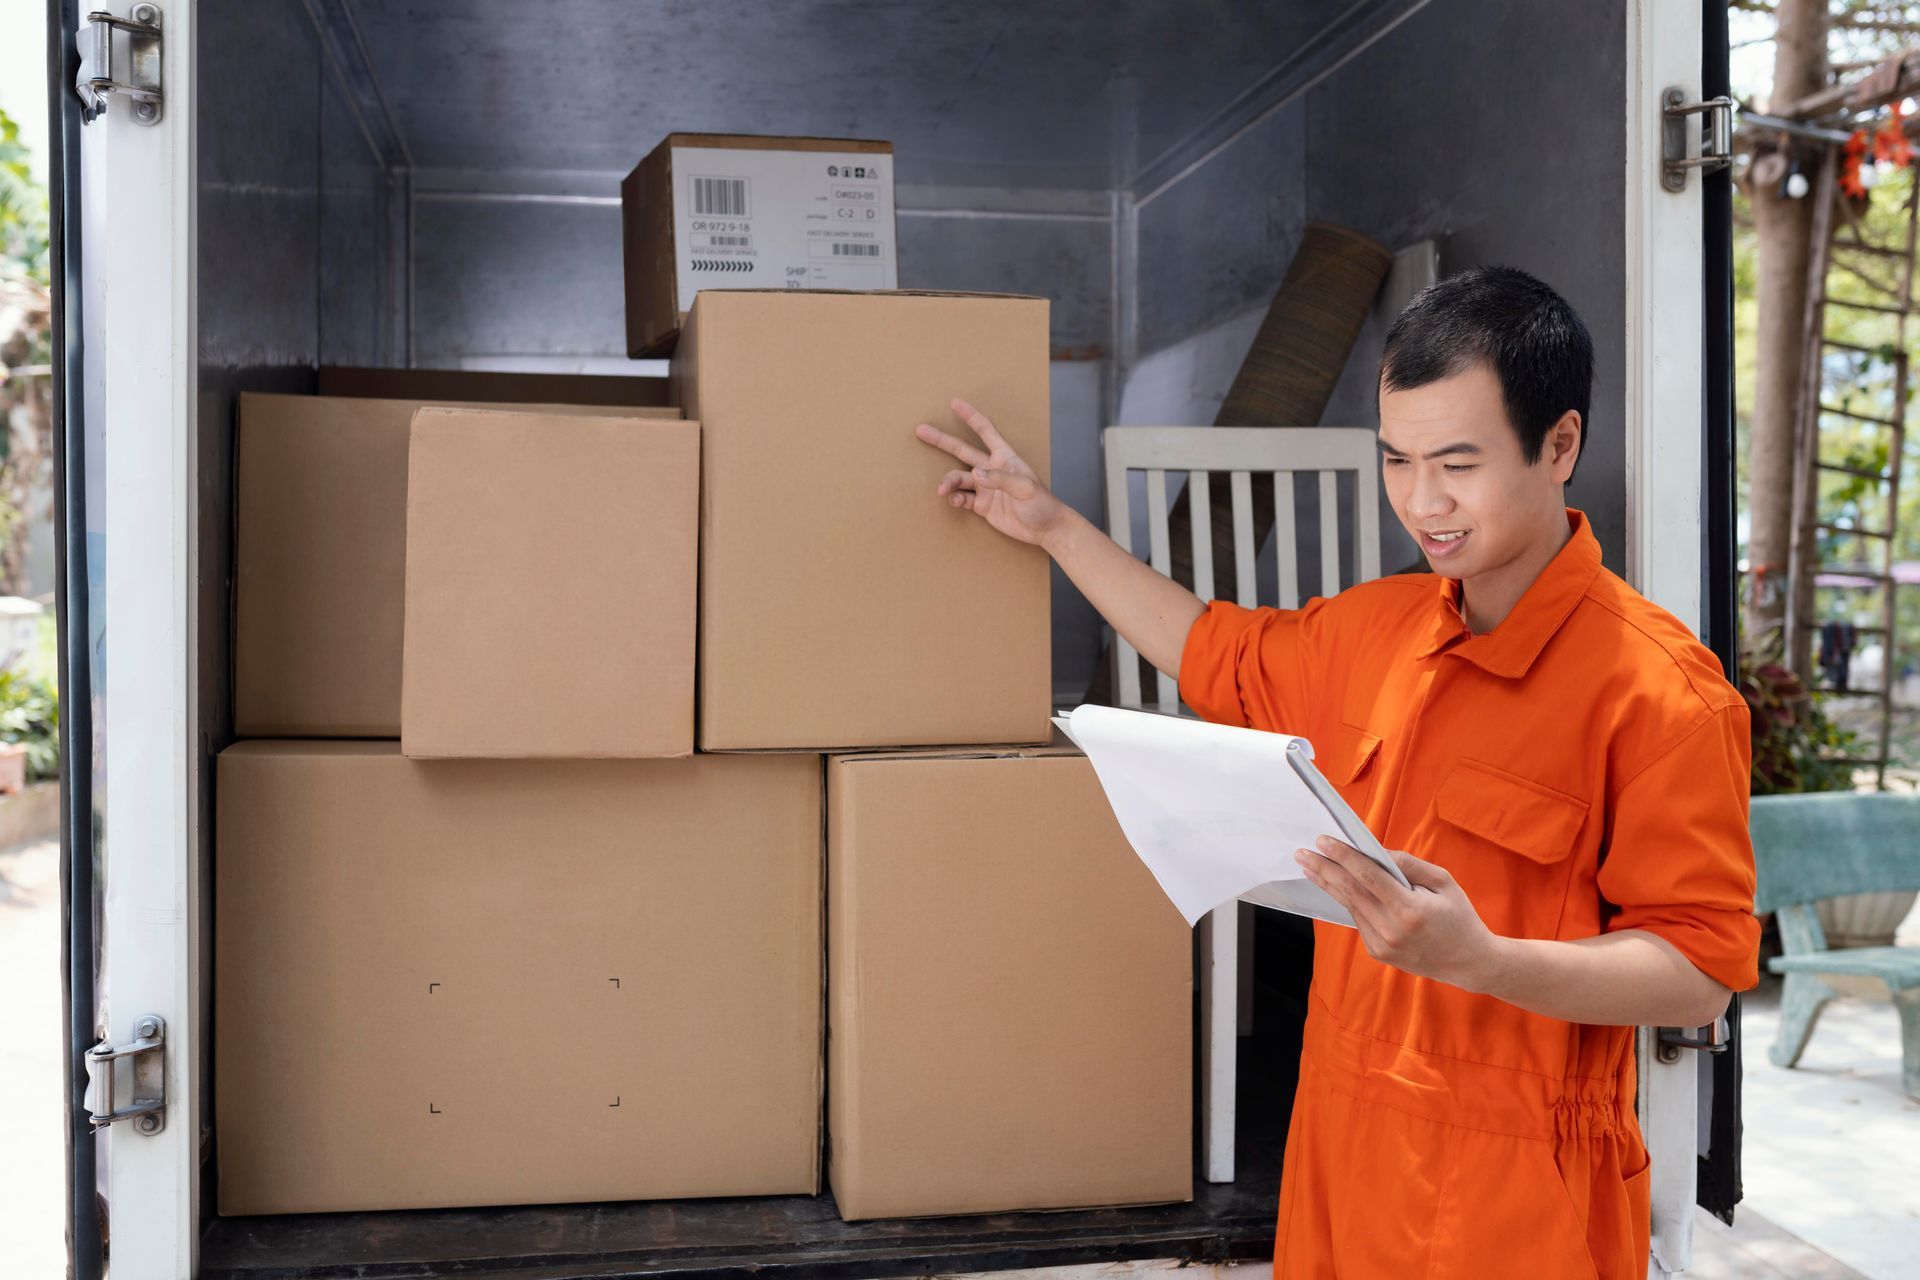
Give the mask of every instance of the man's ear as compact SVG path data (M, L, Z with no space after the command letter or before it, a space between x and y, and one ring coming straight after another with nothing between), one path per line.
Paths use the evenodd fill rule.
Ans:
M1543 443L1543 456L1551 465L1553 482L1564 484L1569 481L1583 446L1583 421L1578 411L1568 410L1551 426Z

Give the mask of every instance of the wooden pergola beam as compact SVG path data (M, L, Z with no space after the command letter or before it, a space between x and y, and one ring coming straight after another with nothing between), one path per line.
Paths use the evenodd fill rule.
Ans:
M1920 91L1920 49L1908 49L1883 60L1862 76L1848 83L1834 85L1768 113L1782 118L1800 120L1816 120L1840 114L1856 114L1874 110Z

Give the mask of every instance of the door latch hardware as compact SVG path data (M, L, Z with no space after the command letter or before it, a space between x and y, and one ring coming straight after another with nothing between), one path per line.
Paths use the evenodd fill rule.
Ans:
M1702 1037L1686 1034L1697 1029L1664 1027L1656 1029L1656 1056L1660 1062L1670 1064L1677 1061L1683 1049L1695 1049L1711 1054L1725 1053L1730 1046L1730 1033L1728 1021L1724 1015L1716 1019L1707 1030L1707 1036Z
M1723 96L1703 101L1687 101L1684 91L1678 87L1667 87L1662 94L1662 185L1666 191L1680 192L1685 189L1688 170L1696 168L1706 173L1729 167L1732 160L1733 98ZM1686 121L1692 114L1703 114L1700 155L1694 158L1687 157Z
M75 88L83 103L83 117L88 123L106 111L108 96L117 95L129 101L132 120L139 125L153 125L160 121L163 109L161 12L156 4L136 3L125 20L103 10L89 13L86 20L92 27L91 57L82 66ZM130 65L127 81L115 79L113 47L115 30L125 31Z
M149 1137L164 1129L166 1100L164 1067L165 1023L158 1015L145 1015L135 1022L135 1040L118 1048L104 1041L87 1050L86 1060L95 1099L104 1110L90 1110L90 1127L95 1133L121 1121L132 1121L135 1132ZM132 1096L129 1107L116 1109L116 1063L122 1058L132 1058Z

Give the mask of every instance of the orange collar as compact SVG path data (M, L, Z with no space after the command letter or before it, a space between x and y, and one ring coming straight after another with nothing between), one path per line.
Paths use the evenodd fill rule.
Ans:
M1442 576L1434 618L1427 642L1414 656L1423 660L1444 651L1468 659L1493 674L1511 678L1523 677L1543 648L1588 591L1601 566L1601 549L1582 510L1566 509L1572 537L1528 588L1507 616L1490 632L1469 635L1460 607L1462 589L1459 580Z

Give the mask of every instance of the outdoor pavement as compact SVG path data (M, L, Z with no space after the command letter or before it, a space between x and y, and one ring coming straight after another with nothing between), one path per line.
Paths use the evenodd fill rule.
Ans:
M52 1280L65 1274L64 1216L65 1210L61 1101L60 920L57 842L43 841L0 852L0 1275L12 1280Z
M1845 1000L1829 1005L1798 1070L1774 1068L1764 1053L1777 1025L1778 984L1769 979L1745 1003L1745 1198L1731 1230L1703 1213L1697 1216L1694 1276L1715 1280L1920 1280L1920 1104L1901 1093L1898 1020L1887 1003ZM10 1280L54 1280L64 1274L60 1085L59 920L56 844L41 842L0 851L0 1276ZM1920 947L1920 911L1903 928L1901 942ZM1088 1275L1156 1274L1151 1268L1086 1268ZM1191 1268L1183 1276L1206 1275L1208 1268Z
M1807 1265L1750 1274L1818 1277L1864 1275L1875 1280L1920 1279L1920 1103L1902 1093L1899 1021L1889 1002L1841 999L1828 1005L1798 1066L1790 1071L1773 1066L1765 1054L1778 1026L1779 983L1769 978L1743 1005L1744 1088L1744 1204L1736 1217L1736 1237L1748 1210L1854 1270L1818 1271ZM1900 944L1920 947L1920 913L1915 912L1900 931Z

